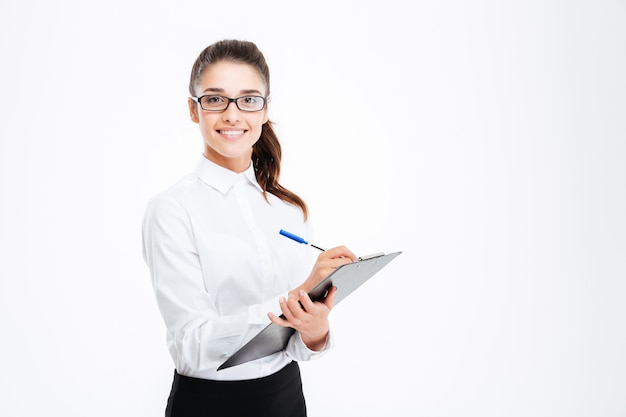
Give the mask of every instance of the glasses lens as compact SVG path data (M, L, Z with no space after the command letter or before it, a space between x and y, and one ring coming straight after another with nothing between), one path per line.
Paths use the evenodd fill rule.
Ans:
M225 109L227 105L228 101L226 98L220 96L214 95L208 95L200 98L200 104L203 109L213 111L217 111Z
M259 96L245 96L237 99L237 105L241 110L246 111L259 111L263 108L265 103L263 97Z

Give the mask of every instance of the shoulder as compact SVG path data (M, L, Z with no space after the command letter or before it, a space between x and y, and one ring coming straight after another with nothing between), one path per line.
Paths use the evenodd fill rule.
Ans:
M147 204L145 214L146 219L158 217L165 215L167 216L172 214L186 212L185 208L188 204L188 201L193 198L194 190L197 186L198 180L197 176L190 173L168 188L152 197Z

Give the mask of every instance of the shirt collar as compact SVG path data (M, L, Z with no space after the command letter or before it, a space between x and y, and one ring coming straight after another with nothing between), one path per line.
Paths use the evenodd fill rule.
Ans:
M237 181L240 178L244 178L261 192L263 191L258 183L256 179L254 167L251 161L251 163L247 170L241 173L237 173L221 166L213 162L202 156L198 162L195 173L200 179L208 185L214 188L223 194L227 193Z

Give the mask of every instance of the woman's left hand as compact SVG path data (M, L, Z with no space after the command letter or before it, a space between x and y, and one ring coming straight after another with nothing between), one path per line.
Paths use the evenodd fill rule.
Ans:
M326 343L329 330L329 325L328 316L334 304L336 292L336 287L332 286L329 290L327 295L322 302L313 302L305 291L300 290L297 297L291 294L286 300L283 296L280 300L280 306L284 317L277 317L274 313L269 313L268 316L273 323L282 327L290 327L299 332L305 345L311 350L318 351L322 349Z

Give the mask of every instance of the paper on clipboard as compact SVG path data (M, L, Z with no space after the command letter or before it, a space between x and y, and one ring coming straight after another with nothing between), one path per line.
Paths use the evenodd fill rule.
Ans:
M343 265L339 267L312 289L308 294L313 301L319 301L323 300L331 286L337 287L335 306L403 252L400 251L388 254L378 254L360 258L355 262ZM280 351L286 347L290 337L295 333L295 329L282 327L271 323L266 327L232 356L218 367L217 371L264 357Z

